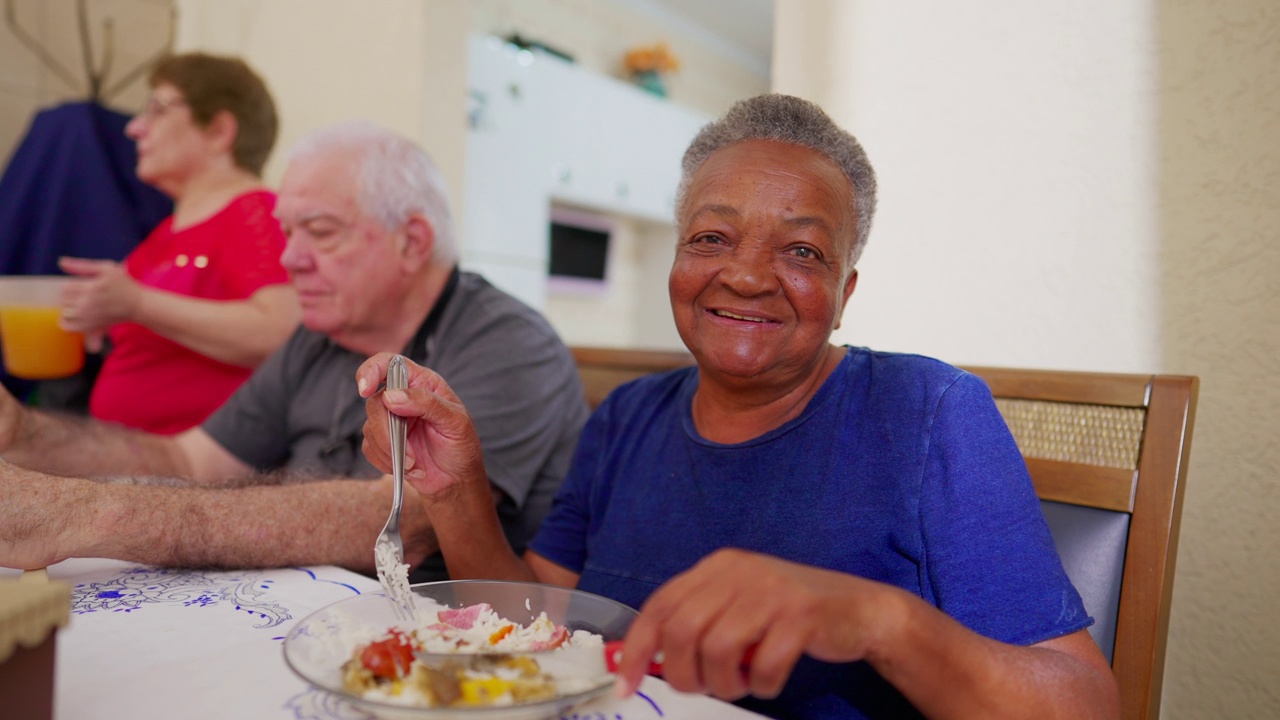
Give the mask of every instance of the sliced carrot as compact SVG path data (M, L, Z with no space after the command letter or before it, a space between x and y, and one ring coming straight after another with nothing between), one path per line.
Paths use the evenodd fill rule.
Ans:
M508 635L514 630L514 625L508 624L492 634L489 638L489 644L495 644Z

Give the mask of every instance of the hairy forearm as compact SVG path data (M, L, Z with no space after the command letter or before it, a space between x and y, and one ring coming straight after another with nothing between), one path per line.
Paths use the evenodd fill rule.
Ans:
M62 476L101 477L116 475L147 475L184 478L190 477L191 471L178 447L170 438L95 420L84 416L40 411L28 408L21 412L20 420L6 448L0 454L6 460L22 467Z
M117 503L129 503L120 511L129 516L162 517L143 546L123 541L110 557L127 556L140 562L165 565L225 567L270 567L319 564L333 564L364 572L374 570L373 544L390 510L390 494L374 493L374 484L365 481L333 480L220 490L186 488L169 490L134 486L116 498ZM416 548L406 560L414 565L427 555L421 541L405 543ZM149 513L135 508L150 508Z
M1119 716L1118 703L1110 671L1070 654L1045 646L1024 647L1005 644L977 635L921 600L899 594L901 612L877 648L871 650L867 660L927 717L937 720L956 718L1027 718L1033 720L1104 718L1113 720Z
M385 483L377 481L331 480L219 489L164 486L164 481L113 483L54 477L0 463L0 565L11 567L40 567L71 557L104 557L155 565L189 567L275 567L332 563L365 573L374 570L373 544L390 510L390 494ZM406 561L415 565L435 550L434 540L424 523L410 514L406 535Z
M41 568L70 556L56 552L54 547L73 543L67 537L68 531L83 523L93 523L95 519L87 514L75 494L65 492L65 488L60 486L61 478L53 478L40 473L20 468L0 458L0 566L24 569Z
M134 313L134 321L171 340L200 353L225 363L245 367L255 367L284 343L297 324L300 313L293 289L286 284L262 289L250 299L217 301L194 298L151 288L144 289Z

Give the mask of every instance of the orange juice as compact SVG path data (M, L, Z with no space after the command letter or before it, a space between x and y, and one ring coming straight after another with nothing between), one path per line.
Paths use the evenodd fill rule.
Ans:
M60 309L53 307L0 306L0 346L6 371L16 377L36 380L71 376L80 370L84 361L83 335L62 330L58 325Z

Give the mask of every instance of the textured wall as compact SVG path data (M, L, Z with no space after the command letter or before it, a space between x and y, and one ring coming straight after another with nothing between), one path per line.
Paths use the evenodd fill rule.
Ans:
M1273 0L1160 0L1157 15L1160 77L1159 124L1162 332L1165 370L1200 375L1202 382L1173 599L1163 717L1173 720L1209 718L1280 718L1280 564L1274 558L1280 535L1276 515L1280 507L1280 5Z

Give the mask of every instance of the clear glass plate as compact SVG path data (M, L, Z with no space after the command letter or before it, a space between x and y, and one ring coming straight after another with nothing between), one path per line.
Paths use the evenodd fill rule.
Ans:
M379 632L395 626L407 627L397 619L388 599L380 593L352 597L325 607L300 620L283 640L284 659L293 672L307 682L381 718L415 720L539 720L557 716L608 691L613 685L604 684L583 692L538 702L515 705L455 708L412 707L361 698L343 690L341 666L350 659L355 646L352 632L359 628ZM552 622L563 625L571 631L586 630L601 635L605 641L622 639L637 613L632 608L604 597L572 589L544 584L478 580L437 582L412 585L416 603L430 605L430 601L453 609L487 602L503 618L526 625L545 611Z

